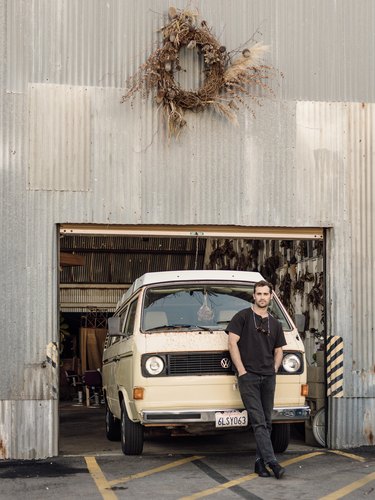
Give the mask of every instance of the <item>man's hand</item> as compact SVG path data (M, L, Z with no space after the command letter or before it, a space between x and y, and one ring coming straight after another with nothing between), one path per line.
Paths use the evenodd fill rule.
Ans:
M231 332L229 332L229 343L228 341L229 346L229 350L231 357L232 361L236 368L239 376L246 374L247 372L242 362L242 361L238 346L238 341L240 340L240 336Z

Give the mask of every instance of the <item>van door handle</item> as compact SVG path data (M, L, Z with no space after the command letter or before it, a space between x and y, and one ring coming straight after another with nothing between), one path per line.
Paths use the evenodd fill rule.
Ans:
M120 356L117 355L116 357L115 355L114 362L118 362L120 360Z

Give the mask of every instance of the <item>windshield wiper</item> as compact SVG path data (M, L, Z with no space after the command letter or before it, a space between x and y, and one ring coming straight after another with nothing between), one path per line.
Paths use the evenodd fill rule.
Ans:
M196 328L211 332L211 333L213 332L212 328L206 326L196 325L190 325L193 329L193 327Z
M168 330L182 328L190 328L188 329L194 328L212 332L212 329L209 327L199 325L183 324L176 324L172 325L162 325L147 329L146 332L150 331L161 330Z
M143 331L150 331L164 329L169 329L174 328L174 326L168 325L162 325L158 326L146 329Z

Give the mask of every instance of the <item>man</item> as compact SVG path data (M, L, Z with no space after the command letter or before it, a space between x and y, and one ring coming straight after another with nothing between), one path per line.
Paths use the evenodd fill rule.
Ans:
M239 390L253 429L257 446L255 466L254 471L261 477L269 477L270 473L266 466L270 468L277 479L281 478L285 470L276 460L271 440L271 419L275 392L276 374L281 364L283 355L282 348L286 343L282 327L279 321L267 312L272 296L272 284L262 280L255 284L253 297L254 301L253 308L248 308L238 312L229 323L226 331L229 335L229 351L237 372Z

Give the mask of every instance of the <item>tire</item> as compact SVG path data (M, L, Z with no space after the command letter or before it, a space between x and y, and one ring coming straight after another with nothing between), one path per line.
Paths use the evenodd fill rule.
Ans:
M290 438L290 424L274 424L272 428L271 439L275 454L276 453L283 453L287 448L289 444Z
M121 444L122 450L125 455L138 455L142 454L144 438L143 433L143 428L140 423L131 421L127 413L125 403L123 400L121 403Z
M109 441L120 441L121 437L121 424L120 420L115 417L114 416L110 410L107 404L105 406L105 420L106 436Z
M312 426L313 434L315 438L315 439L320 446L324 447L326 446L325 437L325 408L323 407L316 413L313 419Z

